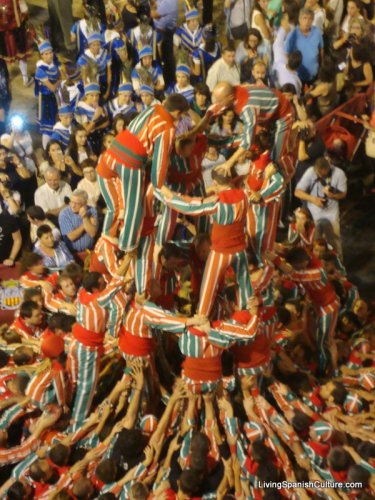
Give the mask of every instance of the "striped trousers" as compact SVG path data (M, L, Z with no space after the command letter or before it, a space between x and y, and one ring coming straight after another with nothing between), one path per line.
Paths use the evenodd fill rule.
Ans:
M130 169L125 167L121 164L118 164L118 174L120 178L124 205L124 223L119 238L119 248L127 252L134 250L138 246L141 233L143 216L144 171L141 169Z
M139 244L137 250L137 256L135 264L135 282L137 293L141 294L145 292L150 282L152 275L153 254L154 250L155 240L155 234L151 233L150 235L145 236L141 236Z
M252 295L252 287L248 267L248 260L245 250L232 254L223 253L211 250L206 263L201 285L200 296L198 307L198 313L208 317L212 309L219 284L223 281L225 273L230 265L233 267L235 274L238 287L238 304L241 310L247 308L247 301Z
M72 384L76 389L74 404L72 412L73 430L79 427L86 417L90 410L98 379L101 355L101 349L96 347L88 347L76 340L72 340L68 355L68 361Z
M106 204L107 209L104 220L102 231L104 235L114 238L117 237L119 228L120 218L120 211L124 209L123 199L121 191L120 179L117 177L107 179L97 175L98 182L101 193Z
M274 143L273 148L271 152L271 157L273 161L277 163L281 167L283 171L287 167L288 149L289 142L292 129L293 119L292 115L288 115L281 118L275 122L275 132ZM289 172L287 178L291 176Z
M337 300L326 306L319 308L318 313L317 343L318 351L318 364L320 373L324 373L328 366L331 359L330 351L330 347L334 338L339 311L339 303Z
M280 201L273 201L267 205L259 204L250 204L247 215L247 230L250 240L250 245L260 265L263 260L264 252L273 250L276 237L277 228L279 217L280 205Z
M120 290L113 298L113 299L109 305L109 314L107 326L108 332L112 337L117 338L118 336L119 330L123 320L123 316L127 303L127 299L125 294L123 290Z
M3 411L3 412L0 419L0 430L5 430L9 428L13 423L24 416L26 412L26 409L22 406L17 403L12 406Z

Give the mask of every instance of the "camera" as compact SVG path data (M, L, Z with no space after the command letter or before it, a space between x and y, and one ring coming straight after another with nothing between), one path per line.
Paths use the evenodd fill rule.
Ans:
M298 134L299 139L302 140L307 140L309 136L309 129L307 127L299 129Z

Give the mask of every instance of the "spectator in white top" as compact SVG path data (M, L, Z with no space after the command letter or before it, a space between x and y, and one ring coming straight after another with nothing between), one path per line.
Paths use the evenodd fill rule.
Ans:
M37 189L35 193L35 205L40 206L48 216L57 217L62 209L66 207L65 199L70 198L72 191L69 185L61 180L60 173L57 169L53 167L46 168L45 177L46 183Z
M317 27L321 32L323 34L326 17L325 9L320 6L319 4L319 0L306 0L305 4L305 8L311 9L314 13L314 15L313 26Z
M302 89L302 83L298 75L297 71L302 61L302 56L301 51L297 50L290 53L287 57L287 62L280 62L276 60L273 66L274 74L274 78L276 85L276 87L280 89L282 87L286 84L290 84L294 85L298 97L300 97Z
M363 20L363 16L360 13L360 7L359 3L355 0L349 0L346 7L347 13L341 25L341 30L344 34L349 32L350 22L354 19L359 19Z
M97 178L95 167L95 163L92 159L88 159L82 162L81 166L84 178L77 184L77 189L85 191L88 195L88 206L96 207L99 198L101 194Z
M217 146L209 145L206 153L202 162L202 175L206 191L213 183L211 173L214 167L221 164L225 163L225 159L224 155L218 153Z
M212 65L208 72L206 83L212 92L217 83L224 81L226 81L233 85L237 85L240 84L240 70L238 66L235 61L235 50L233 46L229 45L224 48L222 53L222 57Z

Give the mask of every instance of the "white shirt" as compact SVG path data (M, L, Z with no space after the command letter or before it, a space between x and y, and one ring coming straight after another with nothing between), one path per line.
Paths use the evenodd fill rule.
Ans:
M239 68L236 63L231 67L226 64L222 58L221 58L213 64L209 70L207 76L206 83L212 92L217 83L224 81L226 81L233 85L240 85L240 72Z
M55 191L50 188L47 183L46 183L37 189L34 197L35 205L40 206L46 212L62 207L65 203L64 202L64 197L71 197L72 191L69 185L61 180L59 189Z
M309 167L300 180L295 189L306 192L315 197L324 198L324 185L319 181L314 169L314 167ZM307 202L307 206L311 213L314 221L318 221L322 219L327 219L331 222L339 222L339 201L335 199L328 199L325 207L321 208L310 202ZM344 171L339 168L332 166L331 169L331 175L329 185L343 193L347 193L347 179Z
M93 182L91 182L84 178L78 183L77 188L80 189L84 190L88 195L88 203L87 203L89 206L96 207L97 201L101 193L100 190L99 185L97 181Z
M292 84L295 86L298 98L300 97L302 89L302 84L300 79L296 71L293 71L287 68L287 65L284 63L275 62L274 66L273 66L276 83L277 88L280 88L287 83Z
M215 160L211 160L207 158L204 158L202 162L202 175L206 191L209 186L211 186L213 182L211 174L212 169L218 165L225 163L225 158L223 155L219 154L217 159Z

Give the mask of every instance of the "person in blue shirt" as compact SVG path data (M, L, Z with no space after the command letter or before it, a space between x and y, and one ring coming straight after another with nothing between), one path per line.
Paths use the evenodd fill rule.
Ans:
M35 84L35 94L38 99L38 119L39 131L42 136L42 140L43 148L45 148L49 141L52 134L52 130L55 123L58 110L55 93L59 87L61 78L59 68L54 59L54 55L52 47L49 41L45 40L39 44L38 48L40 53L40 60L36 63Z
M134 103L132 99L133 93L133 88L130 82L124 82L119 85L117 96L108 103L107 107L108 115L112 121L118 114L125 115L136 112L136 108Z
M302 62L297 71L298 75L303 83L311 83L317 76L319 68L319 63L323 56L323 40L322 35L319 29L312 25L314 18L314 13L309 9L301 9L299 16L299 25L290 32L285 41L285 50L287 54L289 54L298 50L302 53Z
M123 27L121 19L110 24L104 34L105 47L111 59L112 82L111 91L111 98L115 97L121 80L121 71L124 64L126 64L129 58L128 48L125 35L123 33Z
M59 120L55 124L52 132L51 139L59 141L63 147L64 151L65 151L69 144L72 131L72 127L73 113L72 108L68 102L68 104L63 102L58 108L58 116Z
M83 54L87 47L88 38L92 32L97 31L103 34L105 30L105 28L98 18L91 16L90 15L86 8L85 11L84 18L74 23L71 30L71 42L75 44L77 48L79 58Z
M167 94L177 93L182 94L187 100L191 104L194 99L194 87L190 83L190 70L188 66L184 64L179 64L176 69L176 83L169 88Z
M155 28L162 38L161 48L162 52L163 70L164 78L167 86L173 82L175 71L175 63L173 49L173 38L176 27L178 12L178 0L156 0L156 6L152 8L151 13Z
M212 25L208 25L203 30L203 41L193 53L193 68L192 72L194 76L194 80L191 82L205 82L208 71L212 64L221 57L221 48L216 38L216 33Z
M136 94L139 95L140 86L144 83L153 85L155 91L163 91L165 86L162 70L157 62L153 62L153 54L151 46L144 46L139 53L140 62L135 67L131 74L132 85Z
M153 53L153 60L157 60L161 58L161 40L162 38L161 33L152 28L150 24L150 18L146 16L141 16L140 20L140 24L134 28L128 31L127 38L132 46L135 64L139 61L139 52L142 47L146 44L152 47Z
M97 214L95 208L87 206L88 196L86 191L77 189L72 194L69 206L62 210L59 215L59 225L63 239L70 250L74 252L82 252L88 249L93 249L95 238L98 229Z
M197 50L201 43L203 39L203 34L202 29L199 25L199 13L197 9L189 9L185 14L185 18L186 22L181 25L176 31L174 38L174 45L179 48L184 48L191 56Z
M99 33L94 33L89 36L87 43L88 43L88 48L84 51L83 55L79 57L77 64L82 67L82 73L84 74L89 63L96 63L98 67L99 81L101 93L105 101L108 100L110 93L112 79L111 62L111 57L107 50L103 46L104 41L103 36Z

